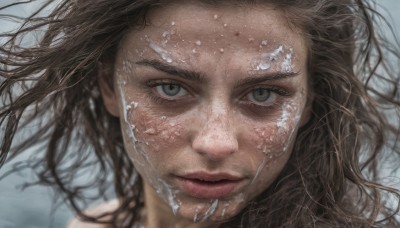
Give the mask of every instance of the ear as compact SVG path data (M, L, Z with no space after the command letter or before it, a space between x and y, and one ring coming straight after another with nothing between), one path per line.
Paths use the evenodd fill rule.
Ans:
M119 117L119 112L117 98L115 91L113 87L113 70L112 66L109 65L111 64L105 64L101 62L99 62L98 67L98 84L103 101L106 109L112 116Z

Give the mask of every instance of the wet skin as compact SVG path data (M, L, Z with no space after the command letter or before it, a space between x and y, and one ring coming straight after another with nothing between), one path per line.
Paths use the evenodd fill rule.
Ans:
M270 186L284 167L290 155L297 131L308 120L309 114L306 109L308 89L306 66L306 43L300 32L288 23L282 12L270 6L212 8L188 2L177 5L171 5L152 10L149 15L150 25L139 31L133 31L124 38L117 57L114 77L116 94L102 93L109 112L120 117L126 150L145 183L146 222L149 227L165 224L185 224L189 226L193 222L199 222L196 226L204 225L208 227L235 216L248 202Z

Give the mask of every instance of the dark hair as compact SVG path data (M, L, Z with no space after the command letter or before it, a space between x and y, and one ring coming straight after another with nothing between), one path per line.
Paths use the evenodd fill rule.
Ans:
M221 226L226 227L355 227L400 226L394 215L399 213L400 191L381 184L379 178L379 168L386 152L393 160L399 155L398 124L390 120L399 118L399 69L389 62L388 56L399 62L399 48L386 42L375 29L377 20L384 19L367 0L319 0L219 1L204 0L199 2L210 5L227 4L273 4L284 12L290 25L300 28L309 42L308 67L313 99L311 119L298 133L293 152L285 168L275 182L236 216ZM44 3L35 13L25 18L6 15L1 11L23 2L0 7L1 17L9 17L24 22L17 32L0 34L6 41L0 48L0 91L2 102L0 109L0 124L3 130L1 144L0 164L4 163L7 157L11 159L27 148L40 144L46 153L40 153L27 163L37 172L40 184L52 185L61 194L82 219L99 222L98 218L84 215L82 202L88 199L104 197L106 188L112 182L117 196L123 200L109 222L115 226L130 226L138 220L139 212L143 205L141 180L124 149L119 121L107 112L98 91L98 71L100 62L112 69L119 43L127 32L145 27L147 13L150 9L172 1L140 0L63 0L47 16L39 15L52 4L50 0ZM80 175L82 170L95 166L99 171L89 183L75 184L72 180ZM23 129L34 121L36 127L33 133L20 143L12 147L18 129ZM35 46L22 46L23 37L44 30ZM85 189L99 189L98 194L89 196L85 194ZM384 202L388 199L396 200L396 208L391 208ZM113 173L113 180L109 179L109 173Z

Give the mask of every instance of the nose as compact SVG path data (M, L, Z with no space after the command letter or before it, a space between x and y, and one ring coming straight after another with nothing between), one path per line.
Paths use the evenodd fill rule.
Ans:
M206 157L210 160L215 161L221 161L238 151L238 142L235 131L235 126L233 126L227 109L216 108L212 111L208 112L201 124L202 124L196 134L192 143L192 147L194 151Z

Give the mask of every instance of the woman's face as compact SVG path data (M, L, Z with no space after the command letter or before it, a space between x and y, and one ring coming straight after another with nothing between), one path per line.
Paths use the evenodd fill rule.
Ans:
M284 167L291 153L298 129L306 122L309 114L305 111L308 91L306 64L307 49L304 38L298 30L289 24L281 11L267 6L229 7L206 7L192 3L164 6L150 11L148 27L128 34L121 44L115 67L115 85L117 109L106 102L108 109L120 116L126 150L147 186L146 193L162 198L175 214L196 221L221 221L236 215L251 200L269 187Z

